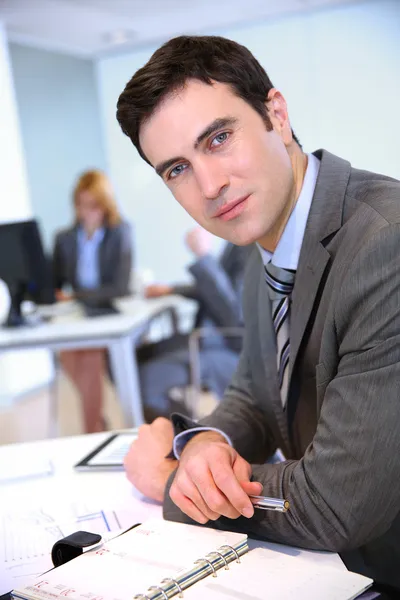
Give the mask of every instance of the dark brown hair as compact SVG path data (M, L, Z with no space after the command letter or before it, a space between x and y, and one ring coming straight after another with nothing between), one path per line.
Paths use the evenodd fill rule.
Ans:
M234 93L254 108L262 117L269 131L272 127L265 104L269 92L274 86L262 66L247 48L229 39L215 36L180 36L170 40L153 53L149 61L133 75L120 96L117 105L117 119L124 133L129 137L143 159L149 162L141 148L139 140L140 127L153 113L167 95L182 88L189 79L195 79L211 85L212 80L230 85ZM292 131L295 142L299 142Z

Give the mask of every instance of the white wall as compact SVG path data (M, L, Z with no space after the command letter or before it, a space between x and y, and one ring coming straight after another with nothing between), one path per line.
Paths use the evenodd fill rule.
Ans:
M24 148L30 197L33 211L40 222L42 236L48 250L53 247L55 230L69 226L73 222L72 190L78 175L88 168L106 168L93 61L11 43L9 51L22 138Z
M1 92L0 99L0 171L1 193L2 197L0 203L0 223L18 220L31 217L32 213L28 193L23 153L15 104L14 89L12 83L7 45L4 28L0 22L0 88Z
M351 161L354 166L382 172L400 178L398 143L400 136L400 3L396 0L377 0L357 5L307 13L249 27L213 32L234 39L248 47L254 53L288 101L292 124L306 151L323 147ZM125 214L136 224L138 264L152 268L159 280L174 280L184 276L189 255L184 251L182 235L192 222L172 198L160 180L138 155L127 138L121 132L115 118L115 108L118 96L133 73L147 61L155 48L150 48L142 51L100 60L97 66L98 83L109 165Z
M0 211L0 223L22 220L31 218L32 213L26 179L26 175L18 121L15 104L15 98L11 75L6 38L4 28L0 22L0 143L0 180L1 188ZM48 353L43 351L31 351L27 352L8 352L0 355L0 407L22 393L47 382L52 374L52 366Z

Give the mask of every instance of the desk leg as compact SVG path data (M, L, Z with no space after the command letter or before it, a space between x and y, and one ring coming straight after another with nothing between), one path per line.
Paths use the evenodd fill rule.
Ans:
M58 409L59 375L60 377L59 368L59 364L56 351L51 351L53 366L54 373L53 374L53 379L49 386L49 438L56 438L59 433L59 416Z
M109 348L112 372L117 391L118 396L122 405L125 423L126 427L138 426L144 423L144 419L136 358L134 343L130 337L124 337L113 341Z

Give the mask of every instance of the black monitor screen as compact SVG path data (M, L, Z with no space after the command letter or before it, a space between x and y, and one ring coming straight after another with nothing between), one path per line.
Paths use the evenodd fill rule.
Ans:
M24 298L31 298L39 303L50 303L54 301L49 260L45 256L37 223L35 220L0 224L0 277L9 287L13 302L19 304Z

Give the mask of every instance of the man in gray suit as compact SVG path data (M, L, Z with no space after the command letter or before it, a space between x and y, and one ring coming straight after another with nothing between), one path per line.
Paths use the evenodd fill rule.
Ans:
M241 301L245 263L252 248L237 246L227 243L219 258L211 253L212 235L201 227L196 227L187 233L185 238L187 246L196 258L189 268L194 282L188 285L170 285L156 284L149 286L146 290L147 297L157 297L170 294L177 294L195 300L197 304L197 312L194 319L194 329L201 329L202 334L199 340L198 365L198 378L202 388L212 391L217 398L221 398L232 377L237 365L242 343L242 333L234 333L234 329L241 330L243 325ZM168 416L173 410L188 413L186 398L188 386L191 380L190 373L189 334L179 333L155 343L146 344L138 348L139 373L146 421L151 422L158 416Z
M290 127L286 102L252 54L242 46L220 37L182 37L167 42L133 77L118 100L118 119L124 131L168 186L179 203L206 229L238 245L257 242L244 282L245 339L239 365L223 401L211 415L198 424L174 414L173 424L163 419L141 430L126 459L127 476L145 495L164 500L164 516L173 519L208 523L289 544L340 552L348 567L373 577L378 582L400 589L400 399L400 272L398 255L400 244L400 183L384 176L353 169L349 163L323 150L306 155ZM262 494L289 499L290 509L286 514L254 510L249 495ZM264 463L279 446L287 459L277 465ZM173 442L175 458L164 458Z

